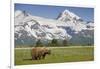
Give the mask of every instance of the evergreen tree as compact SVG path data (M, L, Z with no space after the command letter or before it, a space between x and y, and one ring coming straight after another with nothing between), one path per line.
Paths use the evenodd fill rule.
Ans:
M63 41L63 46L67 46L68 44L67 40L65 38Z
M57 39L53 39L51 42L52 47L53 46L57 46L58 44L58 43Z
M40 39L36 42L36 47L42 47L43 45Z

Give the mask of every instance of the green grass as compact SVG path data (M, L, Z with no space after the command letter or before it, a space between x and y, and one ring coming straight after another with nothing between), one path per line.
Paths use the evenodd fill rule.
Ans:
M38 64L53 63L58 63L67 62L71 62L86 61L90 61L94 60L94 47L87 47L73 48L75 47L71 48L66 48L68 47L64 48L50 48L52 53L51 55L47 55L45 59L37 60L31 60L31 56L30 51L31 53L30 49L15 49L15 65L21 65L34 64Z

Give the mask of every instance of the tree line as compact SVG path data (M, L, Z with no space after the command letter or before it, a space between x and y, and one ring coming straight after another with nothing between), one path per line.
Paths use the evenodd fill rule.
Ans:
M61 41L63 42L61 42L56 39L52 39L51 41L46 44L46 46L52 46L50 47L55 46L68 46L68 41L65 39ZM36 43L35 47L40 47L44 46L44 45L39 38Z

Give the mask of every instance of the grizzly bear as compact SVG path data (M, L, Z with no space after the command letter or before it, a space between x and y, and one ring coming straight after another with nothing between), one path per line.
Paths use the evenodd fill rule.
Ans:
M45 47L34 47L31 52L32 58L32 60L37 60L44 59L47 54L51 54L51 50Z

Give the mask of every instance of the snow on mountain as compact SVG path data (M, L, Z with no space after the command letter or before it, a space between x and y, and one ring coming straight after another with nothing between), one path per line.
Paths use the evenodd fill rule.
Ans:
M51 19L42 18L42 17L33 16L29 14L25 13L27 12L20 11L16 11L15 14L15 40L20 39L24 41L24 39L29 38L29 37L35 39L41 39L46 40L44 39L51 40L55 38L56 39L62 39L62 40L66 38L69 40L71 37L67 32L66 30L62 28L58 28L58 24L61 23L63 24L64 22L59 21Z
M60 40L67 39L67 40L74 39L74 37L78 36L76 35L82 35L83 37L84 33L86 37L87 36L86 31L90 31L90 29L93 33L94 25L91 24L93 23L88 23L87 25L87 22L82 20L81 17L80 17L73 13L67 10L66 10L59 15L57 19L58 20L44 18L42 17L35 16L31 15L25 11L22 11L18 10L16 11L15 12L15 40L19 42L19 41L23 43L28 42L33 42L34 40L36 41L37 39L41 39L45 41L45 40L60 39ZM88 35L91 36L91 34ZM78 37L77 38L78 40Z
M60 14L57 19L57 20L65 22L71 29L77 32L78 32L84 29L88 29L86 27L86 22L81 19L82 18L73 13L67 10L66 10Z
M64 22L69 21L77 19L76 20L82 19L80 17L68 10L64 10L58 17L57 20L66 21Z
M94 23L90 22L91 23L87 23L87 29L90 30L94 30Z
M15 10L15 14L14 19L15 21L15 25L19 25L23 24L22 20L24 20L26 16L27 17L29 14L24 11L17 10L16 12Z
M90 22L88 23L85 21L83 19L72 12L67 10L66 10L60 14L59 15L57 18L57 20L64 22L68 25L65 27L64 28L68 31L69 35L73 36L72 37L70 41L77 44L80 43L81 44L82 43L86 44L84 43L90 44L88 43L93 43L94 39L93 41L94 35L94 23ZM85 41L87 42L84 42Z

